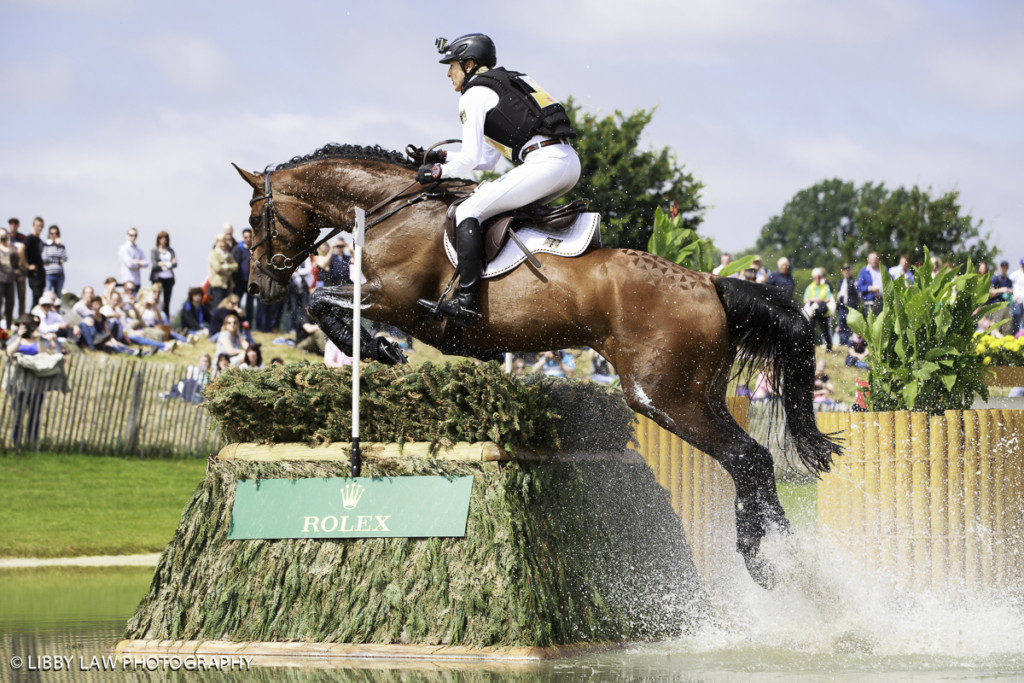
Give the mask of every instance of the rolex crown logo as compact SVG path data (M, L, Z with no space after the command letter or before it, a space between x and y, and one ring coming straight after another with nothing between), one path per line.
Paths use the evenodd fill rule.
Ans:
M342 497L342 504L344 509L349 510L354 509L358 504L365 490L364 487L354 481L350 481L341 489Z

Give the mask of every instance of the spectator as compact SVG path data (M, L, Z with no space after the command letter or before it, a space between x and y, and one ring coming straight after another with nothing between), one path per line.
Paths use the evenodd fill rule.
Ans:
M830 307L835 305L830 286L825 280L825 273L824 268L818 267L812 270L812 281L806 288L804 294L804 313L811 322L813 335L815 329L819 327L824 338L827 352L832 353L832 342L829 323Z
M328 244L324 243L319 248L317 253L313 258L313 265L314 287L331 286L350 283L348 272L349 261L334 253Z
M182 332L187 336L202 335L208 334L208 329L211 319L210 311L202 302L204 293L201 288L195 287L188 290L188 299L181 309L180 324Z
M160 330L159 341L187 342L187 337L171 329L167 316L159 305L159 296L151 292L147 292L142 295L140 304L139 315L141 326L146 330ZM175 344L168 345L168 350L174 350Z
M240 300L237 294L232 293L225 297L217 307L211 311L211 316L208 328L211 336L211 341L215 341L214 336L219 333L223 325L225 318L229 315L236 315L239 319L245 336L249 336L244 328L246 320L240 306Z
M216 350L219 355L228 355L232 364L238 364L243 360L248 343L242 336L240 332L240 324L238 316L232 313L225 317L222 330L218 335L216 343Z
M289 281L288 294L291 321L291 329L295 331L296 337L296 343L301 342L305 336L304 324L311 322L307 309L309 304L310 296L314 281L312 273L312 258L302 262L293 273Z
M227 222L223 224L222 235L226 241L228 251L233 250L237 243L237 242L233 234L233 227L231 223Z
M338 368L352 365L352 357L341 351L332 341L328 339L325 344L324 357L324 362L327 367L332 368Z
M825 360L819 360L816 364L813 394L813 403L816 407L820 406L828 408L833 408L839 405L834 399L834 387L825 371Z
M220 353L217 357L217 366L210 374L210 380L216 379L224 371L231 367L232 363L232 360L230 355L226 353Z
M62 294L65 277L64 263L68 261L66 247L62 244L60 230L57 225L50 225L48 232L48 238L42 246L42 259L44 264L45 282L45 289L54 292L59 298Z
M940 258L936 256L931 256L932 274L932 278L936 277L944 267Z
M795 287L795 283L790 272L790 262L788 258L784 257L778 259L777 265L778 270L767 277L765 284L771 285L777 287L783 292L787 299L792 299L794 294Z
M100 298L105 305L109 304L111 294L117 289L118 285L117 279L113 277L109 277L104 280L104 288L103 293Z
M757 278L757 271L753 268L749 268L744 270L741 276L743 280L752 282L756 282Z
M57 309L58 300L54 292L48 291L42 295L38 306L32 312L38 319L38 328L40 335L58 344L58 340L76 336L78 331L68 324Z
M25 384L15 381L4 389L11 395L12 416L11 443L16 446L24 441L38 445L41 412L44 393L38 384ZM19 318L17 332L7 341L6 354L12 358L17 355L34 356L57 351L52 344L37 332L38 321L32 314Z
M512 376L517 377L525 376L530 373L527 369L526 363L524 359L518 356L514 358L512 366Z
M894 280L904 277L906 278L907 282L912 284L914 280L912 272L910 268L910 261L908 255L900 255L898 265L889 268L889 275Z
M0 321L5 329L13 329L14 325L13 312L16 299L16 271L18 259L16 249L12 244L9 231L5 228L0 228Z
M143 250L136 243L138 236L137 228L131 227L126 232L127 239L119 249L118 254L121 271L121 282L131 282L137 287L141 286L141 278L140 273L141 269L150 265L146 260Z
M847 351L847 355L844 362L846 366L862 369L869 369L866 359L869 353L866 342L860 335L853 333L851 336Z
M231 284L231 279L238 266L231 254L227 239L224 235L218 235L213 249L210 253L208 260L209 264L209 281L212 304L215 308L227 294Z
M80 322L90 315L91 311L91 303L95 296L93 287L89 286L84 286L82 292L82 294L78 301L73 305L71 311L79 319L75 322Z
M244 354L244 360L238 367L248 369L260 369L264 367L262 357L261 348L260 344L254 344L247 345Z
M1001 301L1009 303L1012 302L1013 287L1013 283L1008 274L1009 263L1004 260L999 265L999 272L991 277L988 303L996 303Z
M255 302L254 298L247 290L251 261L252 230L246 227L242 232L243 239L241 243L236 244L232 250L232 255L238 267L233 276L233 293L239 297L240 302L243 296L245 300L245 320L253 321Z
M883 303L882 296L882 279L880 262L877 253L873 252L868 254L867 264L859 273L856 285L865 307L865 314L869 310L877 315L881 312Z
M18 304L18 317L26 314L28 309L26 302L26 287L27 265L25 260L24 245L26 235L19 232L21 222L16 218L9 218L9 229L11 246L14 250L15 262L15 287Z
M756 255L752 263L751 268L755 274L754 282L764 283L768 277L768 271L763 267L761 255Z
M285 365L284 360L280 357L273 357L268 364L271 366L281 366Z
M185 377L177 382L169 392L160 394L160 398L178 398L191 403L199 403L203 401L202 391L210 378L212 361L209 353L203 353L199 358L196 365L189 366L186 370Z
M174 270L178 265L174 249L170 246L169 233L162 229L156 236L155 247L151 250L150 261L152 265L150 273L150 282L161 286L162 306L164 313L169 318L170 302L175 280Z
M848 345L851 333L847 321L849 310L857 308L860 302L859 293L856 286L856 280L852 277L850 265L844 264L841 269L841 279L836 297L837 329L839 344Z
M99 297L94 297L90 303L90 313L79 326L81 333L81 343L90 349L110 353L118 353L139 354L127 345L115 339L111 332L110 323L103 311L106 307Z
M137 285L131 281L127 281L123 283L121 297L126 306L135 306L137 302Z
M1017 335L1024 327L1024 259L1020 259L1020 269L1016 270L1009 276L1012 283L1012 334Z
M982 260L977 263L977 274L983 276L987 276L991 277L989 266L987 262Z
M776 398L778 395L773 384L772 384L769 372L769 368L766 367L761 369L755 381L755 387L750 397L752 401L757 401Z
M616 384L619 378L610 364L604 357L592 348L587 351L591 367L590 379L593 381L603 385L612 385ZM728 264L723 263L723 266Z
M40 353L53 353L60 352L52 338L47 339L38 331L39 320L35 315L29 314L19 318L17 322L17 328L7 342L6 352L9 358L16 354L29 355L36 355Z
M45 268L42 256L43 241L40 237L44 226L42 217L36 217L33 221L33 232L25 237L24 248L24 256L26 263L28 286L32 293L32 307L36 307L45 288L46 282Z
M720 264L713 269L712 273L717 275L727 266L731 263L732 259L732 255L727 252L723 252L720 256Z
M563 378L570 377L573 373L575 369L575 360L571 354L566 350L562 350L556 352L548 351L541 354L532 369L534 373L541 371L546 375L552 377Z

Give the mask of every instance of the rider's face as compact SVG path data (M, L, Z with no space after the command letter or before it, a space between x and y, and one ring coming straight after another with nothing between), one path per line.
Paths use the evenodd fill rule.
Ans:
M456 61L449 62L449 69L447 74L451 81L456 92L461 92L463 86L466 78L466 73L461 65ZM472 69L472 60L467 60L467 66Z

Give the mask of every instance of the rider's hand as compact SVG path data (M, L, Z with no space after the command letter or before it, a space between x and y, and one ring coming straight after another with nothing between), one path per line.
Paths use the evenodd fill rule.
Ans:
M435 182L441 178L441 166L438 164L426 164L419 167L416 176L418 182L425 185Z
M425 163L430 164L442 164L446 161L447 153L445 150L435 149L426 154Z

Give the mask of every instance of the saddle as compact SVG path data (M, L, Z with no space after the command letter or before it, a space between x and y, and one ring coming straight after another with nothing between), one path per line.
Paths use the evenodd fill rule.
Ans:
M587 211L588 203L587 199L578 199L560 206L550 207L535 202L487 219L482 225L484 233L484 262L488 263L494 259L508 240L513 239L529 255L525 247L514 235L514 228L527 225L555 231L564 230L573 225L579 215ZM455 231L455 217L456 209L467 197L456 199L447 210L445 229L449 240L454 246L456 242Z

